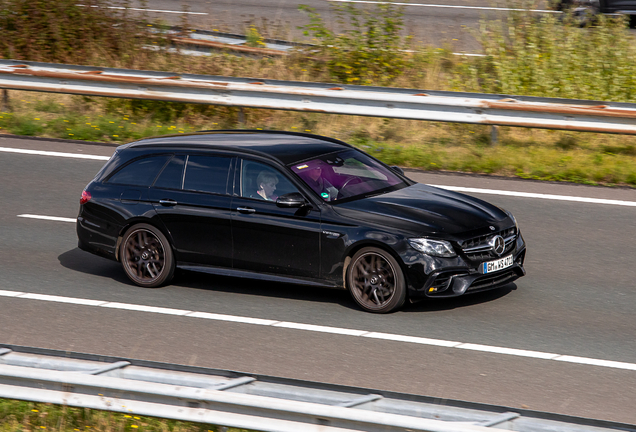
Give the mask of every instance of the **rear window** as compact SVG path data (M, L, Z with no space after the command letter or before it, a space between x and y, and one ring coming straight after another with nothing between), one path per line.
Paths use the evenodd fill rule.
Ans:
M111 176L107 181L108 183L137 186L150 186L153 182L165 164L172 155L157 155L136 160L126 165Z

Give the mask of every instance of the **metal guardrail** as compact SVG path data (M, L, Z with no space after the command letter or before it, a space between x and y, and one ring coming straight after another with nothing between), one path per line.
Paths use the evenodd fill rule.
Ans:
M380 391L247 374L218 370L7 345L0 345L0 397L66 405L256 430L276 432L418 431L439 432L492 432L489 427L526 432L636 432L636 426L624 424L521 410L512 411L508 408Z
M172 47L166 48L160 48L148 45L144 47L153 50L166 49L170 52L177 52L183 55L192 55L196 56L209 55L213 52L230 51L237 55L243 55L259 57L281 57L291 54L294 48L299 49L316 49L320 47L314 44L276 39L266 38L262 39L263 46L255 48L247 45L247 37L239 34L197 29L185 30L178 26L156 27L152 33L166 35L172 43ZM456 52L452 55L472 57L484 57L484 54ZM413 52L408 49L404 52Z
M311 47L312 45L273 39L262 39L262 47L252 47L247 45L247 37L236 34L196 29L188 30L184 30L179 27L170 27L164 28L158 27L150 31L158 37L160 36L167 37L174 47L167 49L173 51L175 46L179 48L179 53L187 55L208 55L214 51L230 51L239 55L278 57L289 55L294 47ZM158 48L152 46L145 47L153 50Z
M198 49L202 53L210 53L210 49L224 49L258 55L262 55L283 56L289 54L293 48L311 48L316 46L311 44L268 38L262 38L263 47L255 48L247 46L247 39L245 35L217 31L213 31L198 29L190 29L186 30L177 26L170 26L166 27L153 27L152 33L159 34L166 36L173 42L189 48Z
M317 83L185 74L5 60L0 60L0 88L111 97L223 105L244 107L420 120L524 127L625 134L636 134L636 104L469 93Z

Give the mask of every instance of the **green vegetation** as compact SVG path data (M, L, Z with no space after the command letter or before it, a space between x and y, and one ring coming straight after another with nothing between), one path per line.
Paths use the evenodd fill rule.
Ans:
M215 432L223 430L229 432L247 432L246 430L232 428L222 429L217 426L162 419L126 414L40 403L36 403L5 399L0 399L0 432L161 432Z
M258 48L261 47L265 47L264 39L261 35L257 28L253 24L247 29L246 36L246 41L247 46Z
M133 21L123 10L78 7L73 0L60 1L55 11L44 12L47 1L0 0L0 26L7 29L0 44L0 55L11 58L202 74L429 89L636 102L636 44L621 18L602 18L592 27L582 28L568 17L560 19L550 14L512 13L507 21L483 22L478 35L488 56L478 58L453 55L451 48L426 48L403 36L402 9L391 4L357 7L350 4L334 6L339 29L330 29L312 8L300 6L310 21L303 28L317 46L282 58L239 57L225 52L203 57L187 57L162 49L170 41L163 32L148 33L148 29L163 28L157 23ZM244 109L246 122L239 124L238 108L230 107L47 94L10 91L11 112L0 113L0 133L122 143L147 136L223 128L284 129L333 136L351 142L390 163L428 170L446 170L595 184L636 185L636 137L515 128L500 128L498 145L490 145L490 129L484 126L331 115L313 113ZM251 45L259 47L269 28L252 24L243 29ZM79 46L74 39L87 21L103 31L84 33ZM91 5L114 5L106 0L93 0ZM143 49L144 45L156 45L156 50ZM40 25L44 30L32 36ZM34 43L22 43L31 36Z
M484 22L481 27L480 38L487 57L462 66L456 85L466 90L490 93L628 102L636 102L636 47L633 36L628 32L626 17L599 17L597 26L583 29L570 17L563 18L552 14L546 14L539 18L529 13L514 12L510 14L507 22Z
M403 73L408 63L406 50L408 40L400 36L403 26L402 12L403 8L394 6L389 3L381 3L372 9L359 9L355 5L346 3L337 3L333 6L336 22L342 27L349 30L340 34L328 28L320 15L311 7L302 5L298 8L309 16L310 23L302 27L306 36L313 36L318 42L318 55L324 62L331 78L345 83L360 84L387 84Z

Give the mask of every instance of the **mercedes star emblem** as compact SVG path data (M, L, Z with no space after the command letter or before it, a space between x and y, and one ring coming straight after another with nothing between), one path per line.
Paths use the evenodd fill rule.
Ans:
M505 249L505 242L502 236L498 235L496 235L491 239L490 244L494 251L498 256L502 255Z

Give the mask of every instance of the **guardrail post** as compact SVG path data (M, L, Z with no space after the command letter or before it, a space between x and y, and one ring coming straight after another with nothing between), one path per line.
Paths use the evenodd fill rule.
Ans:
M9 96L8 91L7 89L3 89L2 96L2 105L0 109L3 112L7 112L11 111L11 108L9 102Z
M491 146L494 146L498 144L498 129L499 127L495 125L491 126L491 137L490 142Z
M243 107L239 107L238 114L238 121L239 125L244 126L246 122L246 116Z

